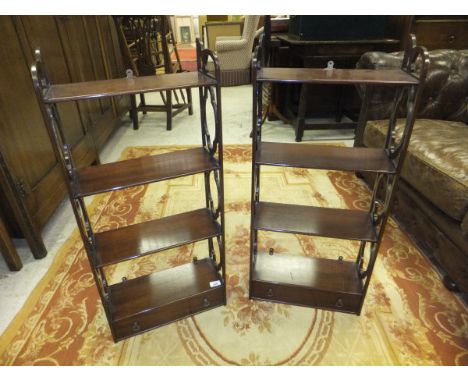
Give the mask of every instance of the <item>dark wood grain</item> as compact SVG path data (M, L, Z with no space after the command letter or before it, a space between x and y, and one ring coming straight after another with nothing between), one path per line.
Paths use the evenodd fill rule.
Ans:
M374 242L377 239L375 229L372 225L370 217L367 212L356 210L325 208L299 205L264 202L259 202L254 220L254 229L280 232L301 234L351 240L362 240Z
M354 313L358 313L362 296L362 282L358 276L354 262L333 260L281 254L271 256L260 252L257 257L253 271L250 291L252 298L305 306L309 306Z
M261 82L281 82L313 84L344 84L353 85L357 84L378 85L414 85L418 84L418 80L410 75L399 69L395 70L385 70L385 71L361 69L336 69L330 70L310 68L263 68L259 70L257 80Z
M45 102L52 103L56 103L69 101L121 95L128 95L159 91L215 85L216 81L209 77L198 72L185 72L183 73L165 74L154 76L135 77L131 79L124 78L67 84L52 85L49 89L45 97Z
M148 156L79 169L77 172L75 182L73 186L76 198L149 183L203 172L215 169L219 167L217 160L213 158L202 148L193 148L195 149L182 150L164 154L152 156Z
M76 21L82 16L72 16L66 17L41 15L43 16L0 16L0 28L4 41L4 53L0 58L0 62L3 69L0 75L0 88L4 90L0 98L0 113L2 117L2 123L0 127L1 151L8 162L14 179L22 184L25 192L23 214L16 213L17 208L4 197L0 197L0 208L4 213L4 222L9 232L16 237L29 236L21 226L32 223L35 227L34 236L39 240L30 248L36 257L43 257L46 252L41 237L41 230L66 195L66 187L59 163L54 155L54 151L33 89L29 68L33 58L34 49L40 47L52 83L63 83L106 78L102 61L107 60L119 75L123 76L124 70L121 62L114 52L105 51L99 46L94 26L86 35L84 25ZM98 109L93 109L93 113L84 113L82 108L74 102L59 104L58 109L63 124L62 130L78 167L90 165L98 159L96 148L101 148L120 122L121 112L126 112L128 108L122 108L119 115L114 115L108 102L101 116ZM109 16L91 16L99 23L106 22ZM89 56L96 65L97 71L89 63ZM103 33L104 39L112 30L108 30ZM89 37L93 38L88 47Z
M412 32L417 36L418 44L425 47L430 51L438 49L448 49L455 50L467 48L468 30L468 15L438 16L426 15L424 16L415 16L413 25L412 26Z
M175 301L182 300L198 295L216 288L222 288L222 285L211 289L210 282L221 279L215 268L214 263L209 259L201 259L201 260L183 265L142 277L130 280L111 286L110 291L113 308L113 321L116 321L131 317L150 310L163 307Z
M362 148L338 147L310 144L295 144L268 142L262 142L259 147L256 162L257 164L279 166L331 170L356 171L368 171L386 173L395 173L395 168L384 149L372 148Z
M96 243L96 253L99 263L97 266L104 266L139 257L148 254L164 250L216 236L221 234L219 226L216 225L208 209L205 208L166 217L156 220L140 223L109 231L98 233L95 235Z
M22 262L20 258L5 226L1 214L0 217L0 252L6 262L8 266L11 271L18 271L23 267Z

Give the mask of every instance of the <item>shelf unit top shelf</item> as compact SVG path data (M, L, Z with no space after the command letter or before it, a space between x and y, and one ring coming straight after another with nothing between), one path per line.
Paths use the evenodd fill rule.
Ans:
M395 167L384 149L375 148L353 147L342 147L308 144L265 142L261 142L258 149L256 164L289 167L328 170L357 171L387 173L395 173Z
M137 158L78 169L75 175L75 179L72 186L75 197L83 197L92 195L140 185L195 174L220 168L218 162L214 157L210 157L209 153L203 148L193 148L195 149L180 150L164 154L149 156L145 156Z
M315 258L300 255L280 254L271 255L264 253L258 253L254 267L252 277L253 281L290 285L330 292L362 295L362 282L358 275L355 262L346 261L344 260L340 261L331 259Z
M370 214L366 211L317 207L300 205L265 202L259 202L256 211L253 228L259 230L327 237L339 239L352 240L360 240L372 242L376 242L377 238L375 229L371 221Z
M400 69L379 70L365 69L335 69L299 68L280 68L266 67L259 70L257 74L257 81L264 82L284 82L295 83L318 84L343 84L390 85L416 85L419 83L418 79Z
M145 76L129 78L122 78L84 82L64 84L51 85L46 92L44 98L44 102L49 103L55 103L115 96L136 94L169 90L175 89L199 87L216 85L216 80L209 76L197 71L198 72L190 72L163 74L151 76Z
M174 302L195 296L207 291L218 288L223 288L222 283L218 287L210 288L210 282L220 280L221 279L212 260L206 258L200 260L134 279L129 280L110 286L110 293L113 310L113 321L121 320L165 306Z
M221 234L220 227L215 223L209 210L205 208L203 208L137 224L130 225L117 229L103 232L95 234L96 250L96 254L99 263L97 266L102 267L124 261L187 244L217 236Z

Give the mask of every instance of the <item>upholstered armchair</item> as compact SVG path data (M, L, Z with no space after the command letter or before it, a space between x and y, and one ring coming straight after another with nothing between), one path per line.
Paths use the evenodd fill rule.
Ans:
M238 37L218 37L216 40L216 46L215 50L219 59L221 72L222 86L232 86L246 84L250 83L250 70L252 50L254 41L256 34L260 16L253 15L245 16L242 36Z

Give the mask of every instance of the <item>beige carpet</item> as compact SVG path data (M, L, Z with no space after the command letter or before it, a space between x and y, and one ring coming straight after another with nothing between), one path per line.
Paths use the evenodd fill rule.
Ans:
M228 301L227 305L114 344L78 233L74 232L58 254L49 271L0 339L0 365L29 365L38 364L61 365L468 365L468 309L451 293L444 288L436 271L391 219L387 229L361 316L293 306L248 300L248 272L250 205L250 145L225 146L225 187L227 278ZM106 230L204 206L203 176L197 175L101 195L91 203L92 218L95 230ZM365 208L370 192L352 173L264 167L262 171L262 200L341 208ZM276 254L289 253L310 256L355 258L358 243L348 241L270 233L261 233L259 246L265 250L273 246ZM124 276L130 278L188 262L195 256L206 257L206 244L198 243L120 264L108 270L109 278L117 282ZM124 152L124 158L165 152L183 147L131 147Z

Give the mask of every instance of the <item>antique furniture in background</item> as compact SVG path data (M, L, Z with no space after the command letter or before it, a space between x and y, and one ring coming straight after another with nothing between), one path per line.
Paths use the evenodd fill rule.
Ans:
M452 15L448 16L434 15L427 15L425 16L416 16L412 17L411 28L410 26L411 33L415 34L418 39L418 43L430 50L441 49L451 49L456 50L468 48L468 15Z
M11 209L10 211L16 219L34 257L37 259L43 258L47 253L40 233L28 210L24 200L25 192L22 187L22 184L15 179L1 151L0 152L0 180L1 190L0 194L2 199ZM22 268L22 263L19 257L6 226L1 213L0 214L0 250L10 270L17 271Z
M293 25L292 33L272 34L274 43L278 38L283 44L273 47L271 66L325 67L330 59L335 62L335 68L353 68L361 55L368 51L376 51L391 52L403 49L403 37L410 33L415 34L419 44L429 49L467 49L468 16L432 16L387 16L385 33L379 28L377 37L373 37L366 33L367 37L351 40L346 38L346 29L341 39L336 39L337 27L327 31L322 27L319 35L323 37L327 33L333 33L332 38L317 39L312 37L314 32L317 37L317 30L309 30L309 40L306 40L307 34L301 38L298 34L298 25ZM270 119L281 119L292 124L295 129L296 140L302 140L303 129L339 128L341 124L326 125L308 125L304 119L311 117L334 117L338 123L346 115L353 123L345 122L341 127L355 127L360 103L356 90L351 87L315 87L311 89L301 86L289 87L289 94L287 85L273 84L269 114ZM308 22L316 20L323 26L330 22L330 16L301 16ZM351 35L355 33L353 30L347 29ZM305 105L303 99L309 100ZM307 25L303 29L308 32Z
M250 84L251 70L252 50L259 22L260 16L252 15L245 16L242 34L240 37L231 37L227 35L221 34L216 37L215 50L220 62L221 72L221 82L222 86L233 86L246 84Z
M468 101L468 50L434 50L429 53L430 65L420 105L416 113L417 117L405 164L402 172L393 212L398 221L413 238L425 254L441 266L445 285L450 289L458 288L468 295ZM394 94L385 88L376 88L371 95L368 114L370 121L357 127L356 146L373 147L381 146L385 138L384 128L390 115L391 104ZM380 70L390 69L400 66L403 57L402 53L387 54L380 52L369 52L362 56L358 63L359 68ZM398 119L397 134L401 133L402 121ZM404 117L405 113L401 110L397 117ZM368 176L364 176L367 181L372 181Z
M282 43L269 65L273 66L280 66L314 68L326 68L329 61L333 61L334 68L341 69L347 69L354 68L357 61L361 55L367 51L374 50L389 52L402 48L402 37L407 36L408 28L411 18L402 16L291 16L288 34L278 34L273 37ZM296 84L292 85L280 85L279 90L274 90L273 102L280 115L284 116L294 127L296 141L301 141L305 129L349 128L355 128L360 104L359 97L354 87L335 86L337 87L318 86L310 87L306 85ZM353 20L358 18L358 22L368 22L369 17L377 17L377 21L382 22L381 17L385 18L384 28L380 27L373 31L366 29L359 34L355 31L350 29L338 29L334 27L334 22L344 24L349 19L348 23L357 23ZM308 117L320 118L333 117L337 123L317 124L305 122ZM318 23L323 27L318 30L314 29L313 23ZM349 117L351 121L340 123L343 116ZM305 19L300 26L298 18ZM362 21L359 17L367 18Z
M157 75L159 73L168 73L182 72L180 60L169 17L170 16L114 16L126 69L131 69L135 76ZM130 113L135 131L139 127L138 112L162 112L166 113L166 130L172 130L172 118L188 108L189 115L193 115L191 89L178 89L159 92L164 105L151 105L146 103L145 94L140 94L140 104L137 106L136 95L130 95L131 109ZM176 60L174 65L172 61L173 52Z
M45 124L32 87L31 78L28 70L34 48L40 46L49 59L52 82L72 82L121 77L125 74L114 24L111 18L106 16L0 16L0 29L4 54L0 55L0 88L9 90L0 92L0 113L2 117L0 151L8 165L14 184L13 192L20 196L25 208L23 212L5 194L9 186L2 180L0 190L3 195L0 201L0 208L6 228L11 236L33 238L35 245L28 241L36 258L45 255L45 249L41 237L24 231L24 227L30 225L39 233L66 194L66 189L59 163L55 157ZM98 152L120 123L120 118L129 108L129 97L116 96L112 98L75 102L59 106L60 114L65 125L64 132L78 167L99 162Z
M18 271L23 267L22 262L10 237L7 230L2 218L0 217L0 251L10 270L14 271Z
M238 37L238 38L242 35L243 25L242 21L226 21L224 22L206 22L202 27L202 32L204 44L207 48L214 51L217 39L220 36L225 36Z
M220 76L218 60L209 50L202 50L197 39L197 72L176 73L78 83L52 85L47 76L38 50L31 71L35 91L50 134L53 147L62 169L62 175L66 180L69 196L96 284L114 340L118 341L168 323L226 303L226 292L224 219L223 154ZM118 94L132 95L181 88L199 88L202 144L199 148L184 149L164 154L148 156L94 166L77 168L68 146L58 106L74 100L100 99ZM177 178L195 174L203 174L205 185L205 207L162 218L100 232L94 232L87 210L84 197L145 184ZM186 244L207 240L208 257L202 258L193 257L193 262L131 279L124 278L120 281L111 285L107 282L105 267ZM212 106L214 117L214 134L212 142L207 117L207 104ZM206 67L209 57L215 64L215 76L209 74ZM211 192L212 184L216 187L216 195Z
M413 35L407 46L404 59L399 68L372 72L367 70L353 69L274 68L262 67L254 57L253 68L253 125L250 265L249 298L329 309L356 314L360 314L392 204L394 192L405 157L415 118L414 111L420 100L429 59L425 48L416 47ZM378 148L340 147L287 143L263 142L261 138L262 122L262 93L263 83L278 82L332 85L362 85L366 94L373 88L379 85L398 89L400 96L393 101L392 108L394 113L401 107L408 111L403 135L395 136L395 118L390 121L386 130L386 141ZM377 174L368 211L319 207L271 202L264 202L259 199L268 191L261 188L260 171L261 166L280 166L326 170L361 171ZM265 244L259 242L259 231L318 236L359 241L360 246L355 260L345 259L341 255L337 259L305 256L300 254L275 254L272 247L267 253L260 250ZM413 66L418 58L423 64L418 76L414 75ZM359 120L365 121L367 109L365 97ZM376 193L381 186L386 192L382 195ZM255 57L264 57L258 51Z

